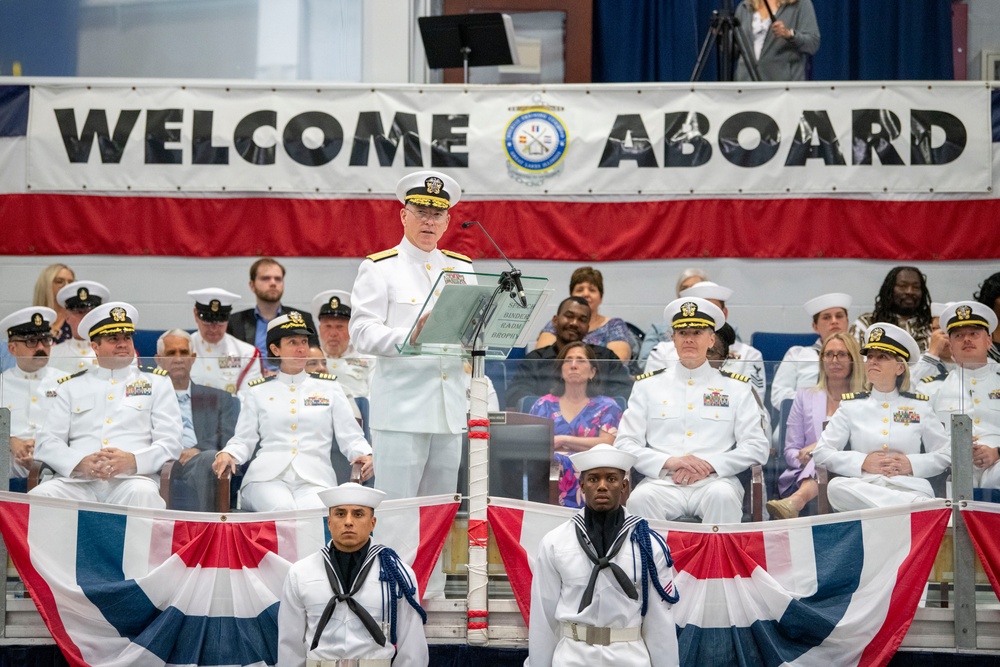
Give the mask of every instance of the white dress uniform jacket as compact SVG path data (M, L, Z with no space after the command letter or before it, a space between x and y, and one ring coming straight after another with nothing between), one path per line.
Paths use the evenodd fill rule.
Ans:
M378 360L371 378L371 429L420 433L459 434L467 428L467 405L462 358L431 356L400 356L396 346L404 343L440 273L448 271L473 272L472 264L464 258L437 250L425 253L404 238L396 248L372 256L361 264L351 297L352 313L349 328L352 342L359 352L376 356ZM470 275L457 277L473 285L476 279Z
M57 395L58 378L65 376L48 365L33 373L28 373L15 366L0 374L0 404L11 411L10 435L22 439L36 439L43 425L47 413ZM28 471L11 458L10 467L11 477L27 477Z
M973 421L973 436L979 436L978 444L1000 448L1000 365L991 361L977 369L956 369L951 371L931 399L931 405L947 433L951 433L951 414L967 414ZM1000 488L1000 462L984 470L974 467L974 481L976 487Z
M819 369L819 354L822 343L818 340L813 346L794 346L788 349L774 374L771 385L770 404L779 411L782 401L787 399L792 400L800 389L813 387L818 383Z
M68 477L84 457L107 447L112 447L133 453L139 475L155 475L167 460L178 458L182 450L182 418L173 387L163 371L145 372L131 365L123 369L113 370L100 367L61 380L57 390L57 396L50 409L36 443L35 457L53 468L59 476ZM82 483L94 480L72 480Z
M722 368L749 377L751 384L762 398L764 394L767 380L764 366L762 353L755 348L740 341L736 341L730 348L729 355ZM645 367L645 372L651 372L667 366L679 360L673 340L667 340L657 344L651 352Z
M748 383L732 378L706 363L691 371L678 363L656 375L636 381L619 427L614 446L637 455L638 459L634 469L653 480L659 478L667 458L692 454L711 463L719 477L731 477L755 464L762 464L767 460L769 448L761 420L758 404ZM662 482L673 483L669 477Z
M354 599L370 613L373 619L380 623L387 638L386 647L379 646L354 612L344 603L338 603L322 634L316 650L309 650L322 614L333 594L326 572L322 553L316 552L292 565L285 580L278 613L279 641L277 664L283 667L305 667L307 659L325 660L348 659L393 659L394 648L389 641L388 618L383 618L383 601L389 598L385 583L379 581L379 563L375 562ZM427 645L421 618L404 598L397 601L397 649L392 667L426 667L429 661ZM411 581L417 581L413 572L407 565L401 564Z
M274 376L256 382L242 393L242 404L234 435L223 450L241 464L248 461L259 441L260 446L244 477L243 485L279 479L290 466L298 477L315 485L329 487L339 485L331 463L331 449L335 440L344 456L350 461L371 454L371 448L354 418L350 404L338 382L329 375L300 373L293 375L280 372Z
M51 346L49 366L66 374L72 374L84 370L97 367L96 355L89 342L73 338Z
M592 603L582 611L578 610L594 566L578 542L573 521L569 521L549 532L542 540L532 567L531 609L529 633L529 655L524 667L629 667L636 666L671 667L679 664L678 649L672 606L663 600L649 583L647 615L642 617L641 559L637 547L629 539L612 560L631 578L641 597L633 601L621 589L610 569L606 568L599 573ZM641 640L611 643L607 646L592 645L564 636L563 623L576 623L593 627L616 628L641 628ZM662 551L654 542L652 552L661 584L665 586L673 579L672 568L668 567Z
M943 472L950 466L950 441L925 395L895 391L884 393L873 390L870 394L846 394L839 407L830 419L812 455L816 465L825 465L831 471L845 477L830 480L830 503L837 509L858 509L858 507L838 507L835 501L834 484L851 489L851 493L872 500L871 507L884 506L881 501L892 499L894 491L904 492L899 501L904 502L914 494L928 498L933 498L933 490L927 478ZM862 466L868 454L880 451L895 451L907 455L913 471L912 475L888 477L862 471ZM849 442L852 450L843 451Z
M254 346L239 340L229 334L225 334L218 344L208 344L197 331L192 336L192 350L197 356L191 370L191 380L197 384L226 391L234 395L253 381L261 378L260 355Z
M330 373L337 376L338 381L344 386L346 393L354 397L368 397L370 393L370 384L371 376L376 364L376 358L370 355L364 355L357 351L350 342L342 357L327 357L327 367Z

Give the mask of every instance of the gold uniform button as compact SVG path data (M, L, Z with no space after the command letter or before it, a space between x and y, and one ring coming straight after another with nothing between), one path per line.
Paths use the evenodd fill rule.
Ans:
M888 423L889 420L886 416L884 419L883 417L883 422L886 423Z
M106 439L104 439L103 442L103 444L107 445L109 441Z
M974 404L979 404L980 402L981 401L977 398L974 399Z
M443 380L447 380L447 375L446 373L442 373L442 378Z
M436 297L440 296L440 290L435 290L435 293L434 293Z
M431 270L432 268L431 264L430 263L426 263L426 265L425 265L427 270Z
M411 298L411 303L415 303L416 301L416 299L415 298Z
M290 428L294 431L295 430L297 430L297 424L292 424Z
M977 383L978 382L974 379L972 379L971 382L972 385L976 385Z
M979 424L980 423L980 419L979 418L975 418L974 421L975 424Z
M685 434L689 437L693 436L693 432L689 431Z
M297 449L294 449L290 452L294 455L297 454Z
M665 412L661 412L661 416L665 416Z
M694 380L689 380L688 383L689 387L690 386L695 384Z
M114 396L112 395L108 395L108 400L113 400L114 398Z
M693 404L690 404L686 407L688 407L688 410L693 410Z
M882 435L887 435L888 433L888 431L887 430L883 430L882 433Z
M884 408L889 408L889 404L886 402L882 404L883 409Z
M206 371L211 371L212 369L212 367L210 365L206 365Z
M883 450L887 450L888 449L888 445L886 444L882 444L882 446L881 446Z
M32 403L36 403L37 401L37 397L32 397L31 400Z
M111 383L113 385L117 384L117 381L115 380L111 380L110 384Z
M113 419L109 418L105 420L107 424L111 424Z
M296 389L297 388L293 385L291 386L290 387L290 391L294 392Z
M296 398L295 400L294 398L290 400L291 405L296 403Z
M296 439L291 440L292 444L297 444L298 440Z
M290 413L292 414L296 414L296 410L295 408L291 408Z

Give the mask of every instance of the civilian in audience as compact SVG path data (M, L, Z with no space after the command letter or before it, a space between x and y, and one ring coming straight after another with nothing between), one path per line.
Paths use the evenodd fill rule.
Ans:
M156 365L168 373L180 408L182 423L182 450L171 476L171 509L193 511L212 511L216 510L215 495L215 479L212 469L215 455L233 436L239 411L238 402L232 395L225 391L200 385L192 381L191 372L196 360L191 334L179 329L172 329L161 335L157 342Z
M36 457L54 469L57 477L41 484L30 492L37 495L151 508L165 508L157 482L152 478L167 461L179 457L182 450L182 417L172 386L162 369L143 371L136 366L132 335L135 330L136 311L129 303L113 302L98 305L79 321L77 331L93 347L98 365L62 379L36 445Z
M56 369L65 373L74 373L97 365L95 354L85 333L79 330L80 322L91 310L109 299L109 291L104 285L91 281L77 281L63 287L57 294L57 304L66 310L66 320L69 324L72 332L72 337L51 347L50 364Z
M761 81L806 81L806 65L809 57L818 51L820 44L820 33L812 0L743 0L736 9L735 15L739 25L738 29L745 35L745 43L752 45ZM742 59L737 58L734 77L735 81L751 81L750 74Z
M191 351L194 355L194 364L191 370L191 379L198 384L206 387L223 390L234 396L253 381L261 377L260 353L252 344L242 341L225 331L234 303L240 296L219 288L206 288L186 293L195 300L193 312L197 328L191 339Z
M517 365L517 372L507 386L506 401L508 409L518 410L518 403L524 396L540 396L548 393L559 377L552 362L566 345L581 340L589 328L590 307L583 297L568 297L559 304L558 311L552 322L556 335L554 344L531 351ZM603 382L603 390L606 395L627 398L631 390L631 377L616 355L610 349L595 345L591 345Z
M351 316L350 293L338 290L327 290L316 295L312 301L312 314L319 326L318 333L319 341L327 359L326 363L330 373L336 375L348 394L358 397L368 397L370 390L370 376L376 362L373 356L360 354L350 342L349 322Z
M929 403L927 396L910 392L909 365L919 357L919 347L911 335L901 328L890 323L876 322L869 326L864 335L866 343L863 347L868 391L845 395L823 432L813 453L814 462L841 476L830 480L828 490L830 506L839 511L884 507L932 499L934 494L928 479L946 470L950 464L950 441ZM852 449L843 451L849 443Z
M991 309L997 317L1000 317L1000 272L990 275L980 286L980 290L974 296L975 300ZM992 337L992 343L989 352L989 357L996 362L1000 362L1000 331L994 331Z
M902 328L915 339L921 352L927 350L930 340L932 315L930 305L932 300L926 282L926 276L915 267L907 266L899 266L891 270L887 275L876 297L874 311L862 314L851 327L851 333L859 340L859 344L864 344L864 334L873 322L891 323Z
M665 308L665 318L672 322L679 363L639 376L620 424L614 447L638 456L635 469L646 477L632 493L628 501L629 510L644 517L669 520L694 514L707 523L736 523L741 520L744 490L736 475L756 464L763 464L768 456L769 449L757 402L746 377L715 369L707 362L707 353L716 340L715 331L725 323L725 316L715 304L697 297L685 297L672 302Z
M818 487L811 455L826 424L839 407L843 396L863 391L865 379L864 368L857 342L845 331L828 336L821 347L817 386L800 389L795 396L787 421L784 452L787 468L779 477L778 488L781 499L769 501L767 507L771 517L784 519L797 517L806 504L818 495Z
M940 316L947 304L932 301L931 308L932 315L931 328L931 336L928 349L921 356L919 360L912 370L912 377L919 378L919 392L931 395L955 365L952 355L949 336L940 326Z
M355 419L348 400L341 387L331 376L323 374L310 375L305 372L308 356L308 339L315 334L296 310L272 319L268 326L267 344L271 357L280 363L278 374L252 382L242 397L242 405L234 436L216 457L213 469L220 477L226 468L232 470L254 457L246 471L240 492L243 508L252 511L271 511L323 507L317 493L338 483L331 461L331 449L335 442L351 464L362 466L362 479L372 477L371 449Z
M638 368L644 368L648 358L655 345L663 341L669 341L672 336L672 329L669 322L653 323L645 333L637 361ZM676 284L676 296L680 298L680 292L699 282L710 280L707 273L698 267L685 268L680 274Z
M946 304L942 317L958 367L952 370L936 392L931 403L937 417L943 424L946 432L950 433L952 414L966 414L972 419L974 480L974 487L1000 488L1000 468L997 464L1000 454L1000 368L988 355L992 342L991 336L998 330L998 318L991 308L973 300Z
M611 350L624 362L629 362L634 351L638 351L638 343L625 322L619 318L609 318L599 313L599 308L602 302L604 293L603 277L600 271L589 266L577 268L573 273L570 282L570 295L581 297L586 300L590 308L589 331L583 336L583 342L593 345L603 346ZM552 345L555 340L554 324L549 322L537 339L536 348Z
M729 346L727 368L739 374L750 377L751 384L760 397L765 394L766 378L762 354L755 348L736 339ZM726 304L733 294L733 290L709 281L701 281L682 291L680 297L696 297L709 300L721 310L728 321L728 311ZM664 367L678 359L673 340L661 342L653 348L645 367L647 373Z
M318 337L310 337L306 368L306 373L317 373L330 374L325 353L322 349L321 344ZM344 393L347 394L346 388Z
M568 454L587 450L599 443L612 444L623 412L615 400L600 394L601 384L596 358L590 346L580 341L566 344L558 354L555 363L557 378L551 393L539 398L531 408L530 414L551 418L554 422L554 456L560 467L559 480L559 505L578 508L583 506L578 474L570 461Z
M56 263L48 266L41 272L35 284L33 296L33 305L37 307L44 307L56 311L56 318L50 322L52 329L53 342L57 344L73 337L72 328L66 320L67 310L57 302L57 294L65 286L75 281L75 274L66 264Z
M0 336L7 341L7 348L17 364L0 375L0 406L10 409L10 477L25 478L33 460L36 437L57 394L57 383L61 375L47 364L52 343L51 324L57 314L50 308L33 306L16 311L0 321Z
M804 309L812 318L812 327L818 336L816 342L809 346L793 346L788 349L775 373L771 387L770 401L775 410L779 412L782 401L793 399L799 390L814 387L817 383L819 368L819 351L823 343L834 334L847 331L849 326L848 311L852 302L851 296L844 293L829 293L811 299L804 304Z
M266 346L267 328L269 322L289 309L280 302L284 292L285 268L276 259L265 257L257 260L251 265L249 286L256 299L256 304L254 308L233 313L229 320L227 333L240 340L256 347L266 369L274 370L267 365L267 350ZM307 313L299 313L309 328L315 330L311 316Z

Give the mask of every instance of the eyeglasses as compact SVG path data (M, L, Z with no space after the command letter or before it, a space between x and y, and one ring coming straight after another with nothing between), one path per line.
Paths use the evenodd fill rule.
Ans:
M53 341L52 336L47 334L40 335L32 335L21 337L11 338L10 341L23 344L30 349L40 345L46 347L50 346Z
M843 361L849 359L850 357L849 353L845 352L827 352L823 354L823 360L836 361Z
M448 212L441 210L423 209L407 207L406 208L409 212L418 218L430 220L436 223L443 222Z

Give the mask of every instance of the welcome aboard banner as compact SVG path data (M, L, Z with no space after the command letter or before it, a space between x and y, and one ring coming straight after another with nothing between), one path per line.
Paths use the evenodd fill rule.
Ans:
M26 182L31 191L186 192L265 192L389 196L401 175L418 167L444 169L460 180L470 197L533 197L544 195L619 197L677 194L900 193L962 192L986 194L991 184L990 91L981 84L938 85L818 84L802 86L653 86L467 87L277 87L99 82L96 86L73 83L33 86L31 96Z

